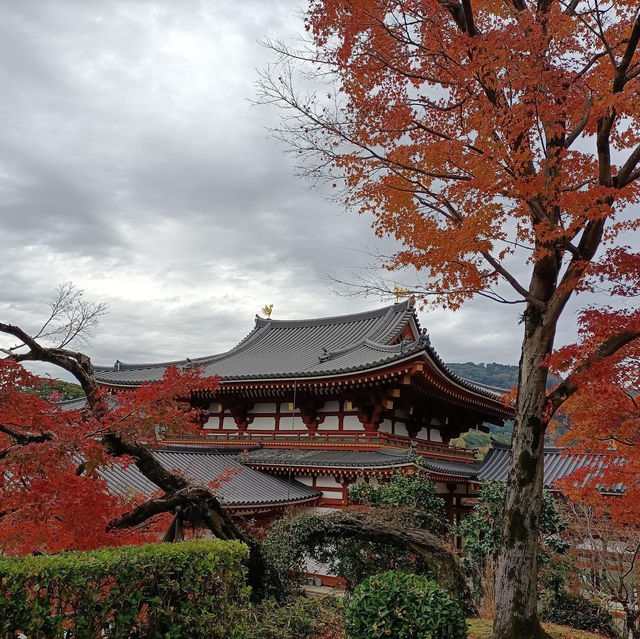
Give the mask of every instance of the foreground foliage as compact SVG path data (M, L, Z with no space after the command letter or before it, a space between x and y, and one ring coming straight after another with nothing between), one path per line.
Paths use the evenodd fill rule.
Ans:
M94 388L94 396L84 409L66 410L32 393L24 393L24 388L39 389L40 380L11 359L0 359L0 510L0 552L7 555L74 550L89 550L102 547L155 542L168 526L171 512L180 502L149 500L143 495L131 498L122 498L109 492L105 481L100 478L99 471L114 464L134 464L166 494L189 488L189 481L161 468L143 441L155 441L157 428L161 426L169 434L196 427L188 421L187 408L180 398L205 384L198 371L168 370L162 382L146 385L120 397L117 404L107 400L106 393L96 387L90 363L86 380Z
M549 594L543 598L541 616L543 620L569 626L574 629L591 631L612 637L619 636L615 628L613 619L610 613L597 604L593 603L583 596L577 596L564 592Z
M552 639L602 639L602 635L591 633L549 623L544 623L543 627ZM468 639L491 639L492 635L493 621L485 619L468 619L469 631L469 635Z
M330 596L319 598L295 597L284 603L279 603L271 599L250 608L247 614L241 639L338 639L343 636L344 628L344 611L341 599Z
M455 557L440 536L445 523L444 501L436 494L435 486L423 472L408 476L399 473L390 482L379 485L356 483L350 488L350 498L361 505L353 509L323 514L309 513L291 514L277 521L271 526L264 545L265 552L284 580L290 575L299 576L304 573L308 557L324 565L334 574L345 579L348 589L352 589L366 577L386 570L399 568L433 577L439 584L455 593L467 603L466 586Z
M161 544L17 558L0 558L0 636L16 636L21 633L33 638L72 636L76 639L89 639L100 635L106 639L150 638L183 639L205 637L216 639L239 637L250 590L246 585L244 565L248 558L248 547L238 542L196 540L177 544Z
M305 15L306 39L294 48L280 42L271 43L278 54L276 67L262 74L262 100L285 111L278 131L298 157L302 174L332 183L347 207L372 216L378 236L391 236L404 246L381 261L387 272L405 270L415 295L453 310L478 295L506 304L521 304L522 341L502 546L496 568L496 639L539 639L543 634L537 617L538 537L541 506L545 431L557 410L590 379L612 379L608 360L634 362L640 330L640 311L631 299L640 293L640 255L625 244L640 225L637 207L640 197L640 56L640 18L637 0L505 0L357 0L312 0ZM552 368L565 380L548 391L549 359L573 296L609 292L622 312L602 307L602 296L590 299L600 307L582 314L585 327L578 346ZM404 281L365 281L361 288L389 294ZM590 420L607 456L608 421ZM618 392L618 404L632 408L626 383ZM628 419L618 435L630 434L637 443L637 427Z
M428 637L432 639L467 639L467 628L464 615L460 606L449 594L435 583L422 576L399 571L389 571L368 578L355 589L347 604L346 615L346 638L351 639L380 639L391 636L395 639L408 639L416 637Z
M394 509L396 518L408 526L427 530L435 534L441 532L446 523L445 500L438 496L435 484L430 480L426 472L419 471L411 475L397 473L391 481L375 485L359 481L349 487L349 497L351 502L358 503L373 507L390 507ZM415 463L421 468L422 461L419 457Z

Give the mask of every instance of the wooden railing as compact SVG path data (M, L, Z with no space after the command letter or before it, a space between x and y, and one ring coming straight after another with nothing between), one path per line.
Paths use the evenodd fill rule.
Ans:
M381 432L375 433L355 432L323 432L311 433L305 430L301 431L278 432L234 431L225 432L221 431L213 432L204 430L199 434L187 434L176 437L169 437L163 440L167 443L185 443L221 447L240 447L254 445L260 445L265 448L299 447L304 448L355 449L376 449L382 447L398 447L407 448L414 443L418 451L432 457L461 461L472 462L476 461L476 451L452 447L444 443L429 441Z

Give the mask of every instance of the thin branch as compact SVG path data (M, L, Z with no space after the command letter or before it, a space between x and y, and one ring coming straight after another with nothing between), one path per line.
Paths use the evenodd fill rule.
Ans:
M613 183L619 188L623 188L633 181L634 172L640 160L640 144L633 151L616 176Z
M532 295L525 287L520 284L514 276L501 265L499 261L494 258L490 253L483 251L482 255L496 271L501 274L517 292L526 300L533 305L543 310L546 308L546 303Z

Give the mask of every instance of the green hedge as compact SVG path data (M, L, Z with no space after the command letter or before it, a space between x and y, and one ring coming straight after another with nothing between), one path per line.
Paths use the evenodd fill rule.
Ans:
M245 544L215 540L196 540L172 544L159 544L16 558L0 558L0 638L17 636L21 631L30 639L95 639L154 638L163 639L207 637L213 639L224 639L242 636L241 623L251 590L246 586L244 564L249 556Z

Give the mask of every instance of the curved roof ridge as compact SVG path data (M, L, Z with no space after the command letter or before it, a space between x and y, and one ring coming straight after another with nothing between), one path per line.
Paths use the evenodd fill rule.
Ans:
M408 300L401 316L398 318L398 313L394 314L387 326L384 326L372 336L372 340L380 342L389 343L399 336L411 319L414 320L418 334L420 334L420 327L415 308L411 300Z
M386 343L373 340L366 336L340 349L333 350L328 352L328 361L346 354L360 347L365 346L373 349L392 354L398 353L401 354L407 354L411 352L410 348L419 345L418 341L412 342L408 345L396 344L391 345Z
M266 319L256 315L256 327L268 325L279 328L308 326L332 324L339 324L360 321L388 315L393 316L400 312L405 312L410 303L410 299L405 301L396 303L391 305L367 311L363 311L356 313L315 318L288 320L284 319Z
M246 346L254 342L257 337L264 334L272 328L293 328L348 323L389 316L389 324L393 327L398 323L393 321L399 313L405 314L413 308L410 304L410 300L404 301L376 309L352 314L296 320L278 320L266 319L256 315L254 328L239 342L231 348L223 352L195 358L186 358L168 361L161 361L146 363L126 363L119 360L112 366L94 366L94 370L101 372L110 372L122 370L139 370L162 367L175 366L185 366L189 364L202 364L206 366L224 359L229 356L239 353ZM364 337L381 331L375 326ZM362 340L358 340L345 348L356 347Z
M396 352L405 354L412 350L419 350L414 347L420 346L425 347L425 345L420 343L418 340L403 345L402 343L394 344L389 344L387 343L365 338L363 341L364 345L375 349L392 353Z

